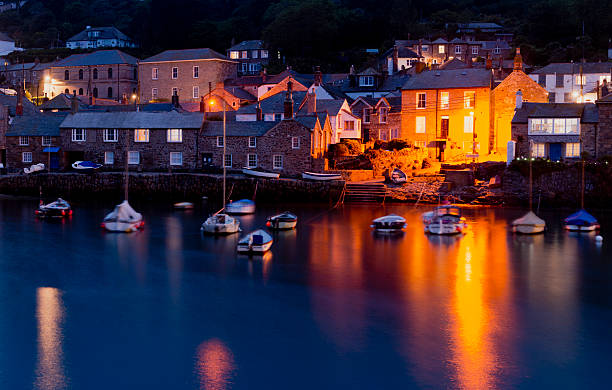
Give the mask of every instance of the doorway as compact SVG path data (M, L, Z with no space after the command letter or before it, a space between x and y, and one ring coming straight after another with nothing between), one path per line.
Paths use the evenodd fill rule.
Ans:
M549 146L549 157L551 161L557 161L561 160L562 156L562 150L563 144L561 143L550 143Z

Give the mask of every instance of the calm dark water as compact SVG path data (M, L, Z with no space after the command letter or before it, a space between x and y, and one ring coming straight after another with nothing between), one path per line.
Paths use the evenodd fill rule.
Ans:
M65 223L38 221L32 215L38 201L4 199L0 201L0 388L5 389L298 389L331 388L391 389L412 387L435 388L599 388L608 386L612 335L612 249L605 229L603 245L597 246L593 235L575 236L562 231L560 222L567 212L541 212L551 228L543 237L517 237L508 232L507 222L522 214L521 210L466 209L472 227L461 239L424 236L418 215L425 210L407 206L346 206L327 213L327 206L290 207L300 216L299 230L276 235L271 255L250 260L234 253L238 235L222 238L202 237L198 231L205 211L175 212L167 205L135 204L146 217L145 231L129 235L102 233L98 224L111 205L75 205L75 216ZM405 236L393 239L373 236L368 225L372 218L394 211L409 218ZM240 218L246 230L262 226L265 216L289 206L260 206L256 215ZM604 228L612 226L612 215L597 214Z

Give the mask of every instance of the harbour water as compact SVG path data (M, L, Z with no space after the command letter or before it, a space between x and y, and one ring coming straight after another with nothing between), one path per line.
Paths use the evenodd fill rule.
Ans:
M203 237L198 230L207 210L175 211L165 204L133 204L147 220L144 231L132 234L107 234L98 225L113 204L74 204L74 217L65 221L39 221L32 216L38 200L1 199L0 204L0 389L288 389L503 388L607 388L612 340L612 250L607 233L612 231L612 214L594 212L602 226L603 244L596 244L594 236L565 233L560 222L572 210L540 212L550 226L545 235L529 237L510 234L507 223L525 212L517 209L476 208L464 210L471 227L463 237L429 237L423 234L419 215L427 209L407 205L346 205L331 211L327 206L259 205L256 215L240 217L245 232L263 226L266 215L291 209L300 219L298 230L276 234L271 254L250 259L234 252L239 236ZM370 232L370 220L392 211L407 217L408 228L402 237L379 237Z

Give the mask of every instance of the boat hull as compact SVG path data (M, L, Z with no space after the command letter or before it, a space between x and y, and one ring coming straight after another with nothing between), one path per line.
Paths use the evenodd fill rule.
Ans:
M565 225L565 229L569 231L578 232L590 232L598 230L600 228L599 224L590 225L586 226L574 225L568 224L570 225Z
M64 218L72 215L72 210L70 209L46 209L40 208L35 211L36 216L40 218Z
M426 233L438 235L452 235L464 233L465 229L467 228L467 224L461 222L458 223L434 223L426 225L425 229Z
M310 180L325 181L342 180L342 176L339 174L321 174L309 172L305 172L302 174L302 178L305 179Z
M243 174L254 177L273 178L278 178L280 177L280 173L259 171L246 168L242 169Z
M144 227L144 221L140 220L141 221L129 222L115 221L111 221L103 222L102 225L103 228L110 232L126 232L126 233L138 231Z
M201 227L201 231L208 234L218 234L216 235L233 234L239 232L240 228L239 227L239 223L235 222L230 224L221 224L207 223L205 222Z
M515 225L511 228L514 233L525 234L536 234L543 233L545 229L545 225Z
M295 228L297 224L297 220L293 221L268 221L266 225L268 227L272 229L279 230L290 230Z
M243 205L245 204L238 205L234 205L230 204L226 206L225 211L228 214L240 215L249 214L253 214L255 211L255 205Z
M239 243L237 246L237 253L241 253L262 254L270 250L271 247L273 243L272 241L259 245L255 245L243 244Z

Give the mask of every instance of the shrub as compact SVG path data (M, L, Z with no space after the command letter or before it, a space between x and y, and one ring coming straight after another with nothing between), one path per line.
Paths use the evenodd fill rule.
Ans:
M410 147L410 145L408 141L401 139L393 139L388 142L387 150L392 150L403 150L402 149Z
M431 159L427 158L424 158L422 162L422 169L424 169L431 168L433 165Z
M342 141L343 145L344 143L348 149L348 152L353 155L360 154L361 154L361 145L359 141L350 139L346 139Z
M343 143L337 143L339 144L334 144L330 145L330 150L329 148L330 153L334 155L335 156L346 156L349 154L349 150L347 146Z

